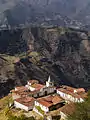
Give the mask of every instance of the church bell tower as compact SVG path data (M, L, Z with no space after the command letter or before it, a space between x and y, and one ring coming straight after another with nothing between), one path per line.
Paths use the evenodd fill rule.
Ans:
M50 87L54 85L52 81L51 80L50 75L48 78L48 81L46 81L46 87Z

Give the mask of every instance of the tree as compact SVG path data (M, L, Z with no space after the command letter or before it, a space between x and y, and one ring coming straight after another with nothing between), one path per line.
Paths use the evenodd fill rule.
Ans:
M85 101L86 102L80 103L76 103L76 109L74 113L72 115L68 116L68 120L90 120L90 91L88 92L88 96Z

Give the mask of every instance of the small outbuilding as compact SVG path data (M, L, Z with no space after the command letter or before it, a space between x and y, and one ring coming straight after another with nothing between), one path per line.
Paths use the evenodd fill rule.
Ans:
M24 109L22 110L28 111L33 109L35 99L32 97L25 97L23 98L19 98L14 101L14 106L17 108Z

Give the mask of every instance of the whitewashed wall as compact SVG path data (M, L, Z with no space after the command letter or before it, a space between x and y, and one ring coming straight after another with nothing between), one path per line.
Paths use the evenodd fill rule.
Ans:
M58 90L57 89L57 94L58 94L64 99L68 101L77 102L84 102L84 101L81 97L80 99L78 98L73 97L73 96L62 92ZM73 92L73 94L74 94L74 93Z
M28 107L15 101L14 102L14 106L17 108L24 109L22 110L28 111L33 109L33 106Z
M44 106L38 102L36 100L35 102L35 106L40 106L41 108L44 112L49 112L49 108L45 106Z
M36 88L34 88L30 86L29 85L29 89L32 91L36 90L34 89Z

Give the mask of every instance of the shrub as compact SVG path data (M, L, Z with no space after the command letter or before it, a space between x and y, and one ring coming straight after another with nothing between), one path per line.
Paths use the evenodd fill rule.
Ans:
M86 100L84 101L86 102L80 103L76 103L76 109L74 113L72 115L68 116L68 120L90 120L90 92L88 92L88 96Z
M38 111L43 115L44 115L44 111L42 110L40 106L35 106Z

